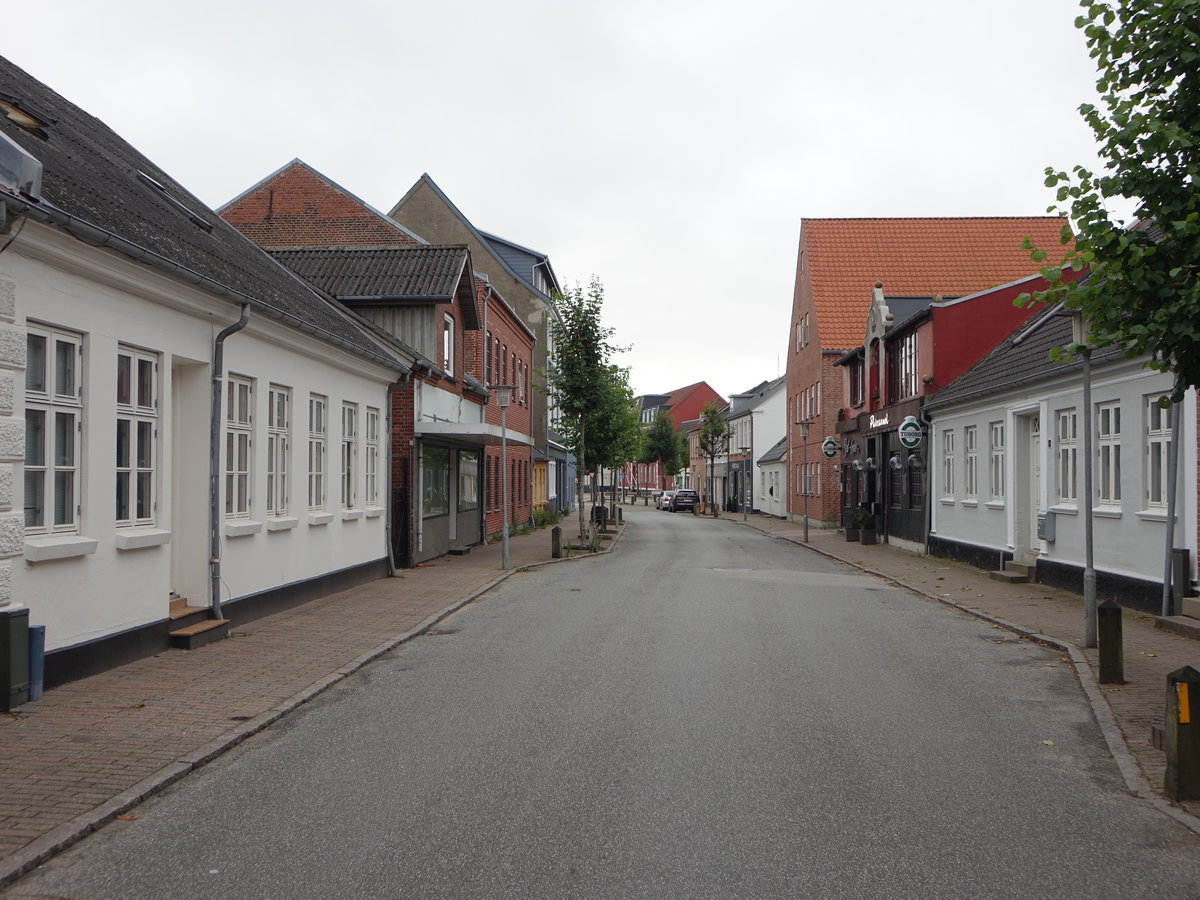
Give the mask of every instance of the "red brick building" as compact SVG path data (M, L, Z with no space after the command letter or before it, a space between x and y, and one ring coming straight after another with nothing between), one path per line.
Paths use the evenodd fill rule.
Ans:
M471 255L466 246L433 246L296 159L222 207L222 216L308 283L340 301L356 319L369 323L381 341L401 345L415 357L414 375L393 385L388 419L391 481L389 496L392 551L397 565L408 566L450 552L463 551L501 529L501 415L489 386L510 383L515 389L507 412L510 516L518 524L531 518L529 384L533 339L498 292L472 272Z
M808 421L807 458L818 461L816 476L809 479L808 510L811 519L829 524L840 523L842 459L824 460L820 447L825 436L837 434L838 412L849 403L843 392L842 372L834 364L849 350L862 345L873 286L879 281L890 297L962 297L1027 277L1037 268L1020 244L1027 235L1041 248L1057 247L1063 220L1052 217L985 218L802 219L787 355L788 445L787 489L789 518L800 518L803 505L799 467L803 449L801 421Z

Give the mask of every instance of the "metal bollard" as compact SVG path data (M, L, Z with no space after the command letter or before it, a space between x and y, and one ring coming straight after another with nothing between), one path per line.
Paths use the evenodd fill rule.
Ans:
M557 525L552 528L551 534L552 538L552 558L557 559L562 558L563 554L562 545L562 527Z
M1200 671L1191 666L1185 666L1167 674L1167 687L1164 744L1166 755L1166 771L1164 779L1164 794L1173 799L1179 801L1200 799Z
M1125 684L1123 664L1123 625L1121 608L1112 598L1108 598L1097 607L1098 644L1099 648L1099 681L1105 684Z

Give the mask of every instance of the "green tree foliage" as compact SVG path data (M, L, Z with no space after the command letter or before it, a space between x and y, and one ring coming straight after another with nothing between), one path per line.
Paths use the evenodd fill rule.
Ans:
M1070 217L1062 232L1063 245L1074 244L1062 262L1042 269L1051 286L1033 299L1065 303L1086 316L1092 346L1118 345L1130 356L1150 355L1152 367L1177 374L1173 400L1179 402L1187 386L1200 382L1200 0L1083 0L1076 24L1085 33L1091 57L1097 62L1100 104L1084 104L1079 109L1096 136L1105 171L1097 174L1077 165L1071 173L1047 168L1046 185L1057 189L1057 204L1049 209ZM1130 229L1109 210L1115 201L1135 202L1135 225ZM1081 281L1063 280L1067 268L1089 267L1091 276ZM1031 247L1033 260L1043 263L1049 258L1045 249Z
M708 502L714 516L718 515L719 511L715 498L715 486L712 480L712 474L717 456L727 454L733 433L732 428L726 420L722 408L714 401L710 401L702 408L698 438L698 444L701 455L707 460L709 484Z
M602 376L602 388L598 403L584 414L587 458L591 467L618 468L637 457L642 435L638 411L628 379L628 370L609 365Z
M688 465L686 436L677 432L673 417L664 410L660 410L644 434L644 441L640 461L644 463L658 463L662 473L672 477Z
M589 453L594 443L588 436L588 430L602 426L595 415L596 411L612 408L613 376L609 358L618 349L611 344L613 330L602 325L601 318L605 290L598 279L593 277L586 291L578 284L568 293L553 295L558 317L549 324L554 356L546 378L548 389L563 417L562 431L569 447L576 456L580 533L581 540L585 529L581 486L589 465L594 466Z

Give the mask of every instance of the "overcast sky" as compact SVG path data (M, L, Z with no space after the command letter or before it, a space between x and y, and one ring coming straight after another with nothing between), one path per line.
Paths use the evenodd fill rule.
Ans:
M725 396L783 372L800 221L803 217L1040 215L1054 199L1043 183L1044 166L1095 165L1092 137L1075 110L1094 95L1094 68L1075 22L1077 0L919 0L680 2L668 0L518 0L435 4L405 0L210 0L206 3L51 0L40 4L4 52L29 72L112 127L211 206L219 206L296 156L384 212L426 171L476 226L548 254L563 286L598 276L606 287L606 319L623 345L636 393L658 393L704 379Z

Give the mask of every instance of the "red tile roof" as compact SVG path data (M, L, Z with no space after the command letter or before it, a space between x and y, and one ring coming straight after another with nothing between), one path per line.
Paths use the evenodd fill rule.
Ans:
M848 349L861 343L874 283L882 281L886 294L893 296L963 296L1027 277L1039 269L1020 244L1026 235L1055 258L1063 220L1056 217L956 218L803 219L800 237L817 320L817 334L824 349Z

